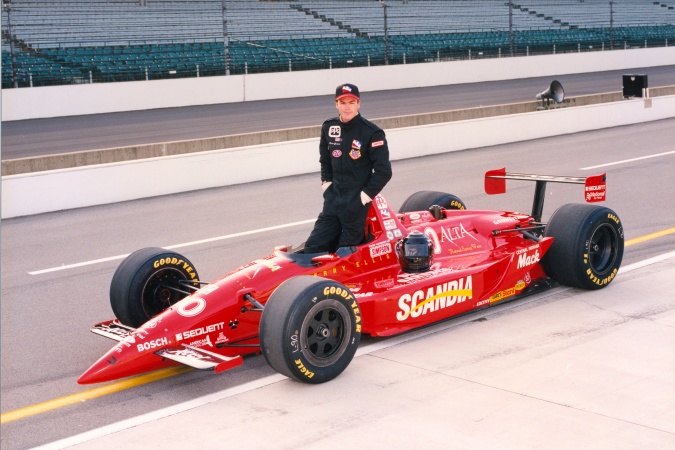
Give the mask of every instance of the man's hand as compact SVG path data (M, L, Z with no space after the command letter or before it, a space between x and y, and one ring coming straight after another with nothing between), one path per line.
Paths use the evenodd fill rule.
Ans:
M332 183L331 181L324 181L321 187L323 192L329 188Z
M360 195L361 201L364 206L373 200L370 197L362 191Z

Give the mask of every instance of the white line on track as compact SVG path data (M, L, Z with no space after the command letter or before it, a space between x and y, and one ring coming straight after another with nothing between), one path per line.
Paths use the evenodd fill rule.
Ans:
M118 432L206 405L227 398L287 380L282 374L275 374L185 402L115 423L35 448L32 450L58 450L80 444ZM359 357L454 327L508 309L514 308L533 301L539 301L549 295L555 295L561 292L559 288L540 295L532 296L521 301L503 304L478 312L460 317L428 327L389 338L361 347L357 351L355 357ZM670 259L675 257L675 251L657 256L625 266L620 269L620 273L626 273Z
M622 164L642 160L652 158L669 155L675 153L675 151L668 151L670 152L665 152L657 154L624 160L603 164L581 168L580 170L590 170L610 166Z
M165 249L170 250L228 239L271 231L311 223L317 219L306 220L253 230L226 235L200 240L183 243L164 247ZM29 275L37 275L64 270L106 262L123 259L130 254L124 254L115 256L92 260L66 265L28 272Z

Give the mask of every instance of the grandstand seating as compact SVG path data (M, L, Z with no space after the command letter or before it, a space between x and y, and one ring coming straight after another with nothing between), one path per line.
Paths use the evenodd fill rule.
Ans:
M2 13L2 87L22 86L220 75L225 73L226 54L230 74L288 70L303 70L383 64L386 60L391 64L474 57L497 56L513 50L516 54L558 51L562 52L615 47L667 45L675 43L675 2L615 0L611 8L606 0L514 0L511 9L505 0L386 0L387 25L385 33L383 3L371 0L226 0L224 10L222 0L10 0ZM11 17L14 63L10 54L9 13Z

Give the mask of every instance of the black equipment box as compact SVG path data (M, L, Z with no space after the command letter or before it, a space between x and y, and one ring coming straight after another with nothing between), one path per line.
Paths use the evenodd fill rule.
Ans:
M643 95L648 87L648 76L645 74L632 74L628 75L623 75L623 98L636 97L642 97L647 95Z

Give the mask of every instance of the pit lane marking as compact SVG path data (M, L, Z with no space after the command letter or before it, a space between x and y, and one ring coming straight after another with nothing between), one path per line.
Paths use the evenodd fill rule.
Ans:
M610 166L622 164L641 160L673 154L675 153L675 151L668 151L670 152L665 152L657 154L634 158L603 164L581 168L578 170L590 170Z
M309 219L280 225L253 230L226 235L194 241L163 247L164 249L171 250L191 246L239 237L271 231L286 228L313 223L317 219ZM115 256L92 260L49 268L45 269L28 272L29 275L37 275L87 266L126 258L130 254L124 254Z
M25 407L4 413L0 414L0 424L4 424L29 417L67 406L108 395L141 385L167 378L193 369L187 366L181 366L156 371L151 373L109 384L100 387L69 395Z

